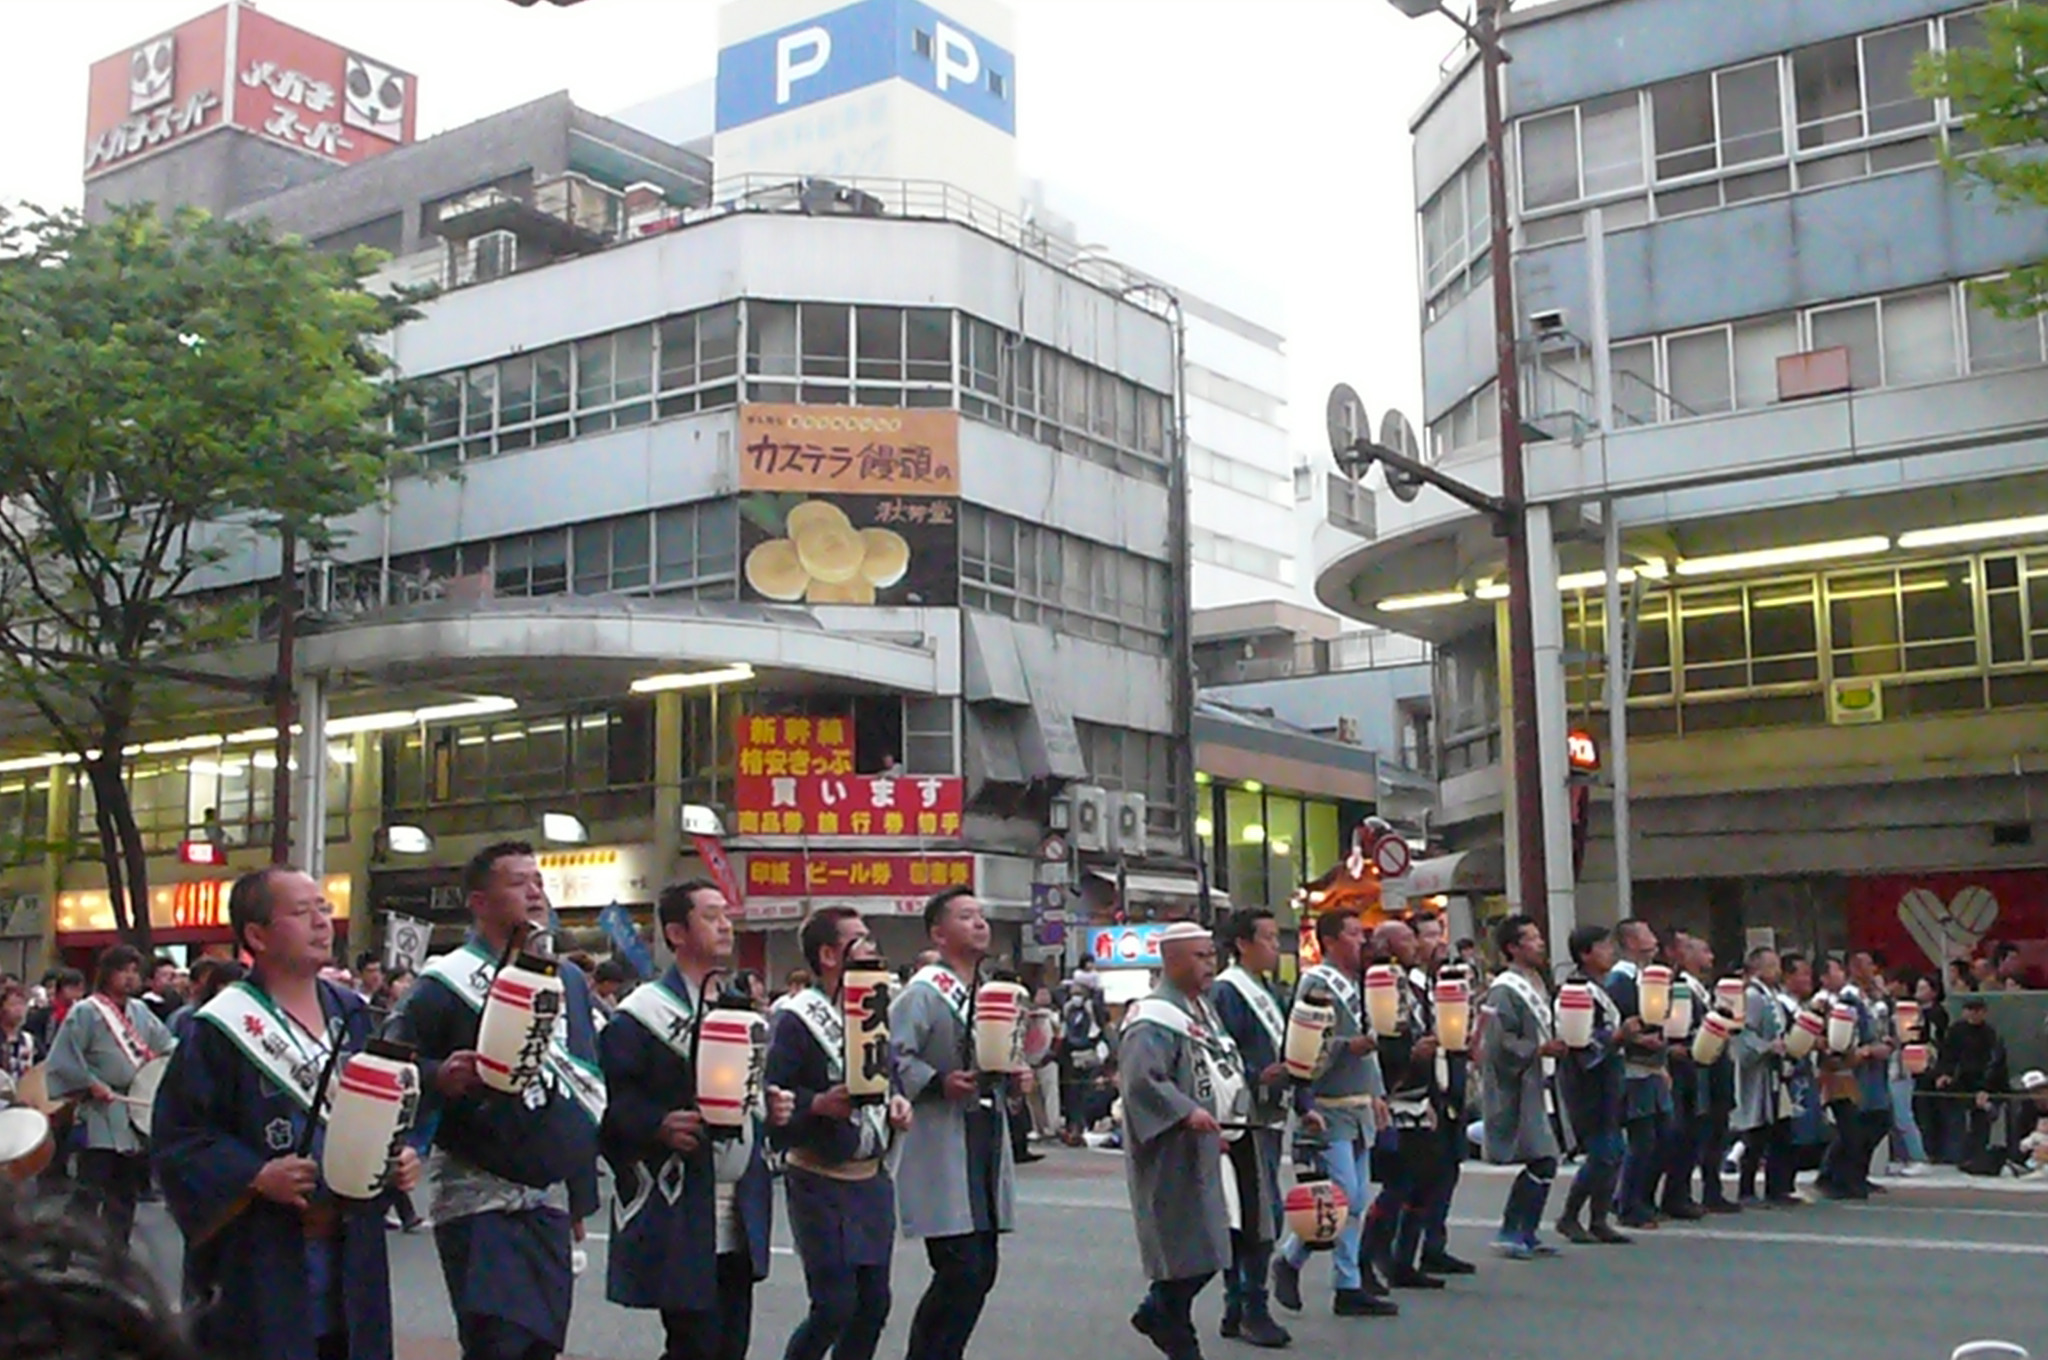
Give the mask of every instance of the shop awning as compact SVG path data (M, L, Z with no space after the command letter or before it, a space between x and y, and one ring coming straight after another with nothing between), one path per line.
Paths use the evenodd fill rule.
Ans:
M1194 874L1126 872L1124 876L1124 891L1132 901L1164 901L1194 903L1200 898L1200 881ZM1210 900L1213 910L1220 913L1231 909L1228 893L1211 886ZM1087 871L1093 877L1112 886L1118 881L1114 870L1092 868Z
M1504 889L1504 852L1498 845L1478 847L1472 850L1416 861L1400 885L1408 898L1477 892L1496 892Z

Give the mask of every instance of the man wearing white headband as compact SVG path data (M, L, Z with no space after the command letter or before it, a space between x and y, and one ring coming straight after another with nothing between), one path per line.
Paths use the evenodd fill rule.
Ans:
M1224 1186L1227 1126L1242 1134L1250 1097L1236 1048L1205 996L1216 971L1216 948L1209 931L1190 921L1170 925L1158 939L1164 974L1159 988L1130 1007L1119 1052L1127 1157L1127 1178L1141 1258L1151 1286L1130 1322L1170 1360L1199 1360L1201 1352L1191 1318L1192 1302L1212 1277L1233 1264L1229 1213Z

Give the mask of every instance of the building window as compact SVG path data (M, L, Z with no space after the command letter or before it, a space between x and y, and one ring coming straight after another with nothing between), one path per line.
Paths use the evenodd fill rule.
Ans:
M1253 464L1236 459L1200 444L1190 443L1188 450L1188 471L1193 478L1283 505L1291 504L1288 480Z
M1168 735L1078 721L1074 724L1090 782L1109 789L1146 795L1148 806L1148 824L1157 829L1177 826L1172 779L1172 740Z
M1171 611L1168 564L963 503L960 518L962 604L969 607L1044 626L1063 633L1154 654L1163 654Z
M52 784L50 774L24 775L0 786L0 866L22 865L43 858L49 837L47 819Z
M654 515L654 594L679 594L708 599L729 599L737 597L738 547L737 503L729 499L675 507L659 511Z
M653 418L654 330L641 325L576 343L576 434L581 435L644 424Z
M263 845L271 839L276 759L271 751L238 746L225 746L181 760L133 763L124 771L132 810L146 849L152 854L172 852L181 841L205 837L209 821L217 823L227 847ZM354 749L338 742L328 747L325 771L328 814L325 834L330 842L348 839ZM91 839L96 815L96 800L89 781L81 776L75 782L75 833Z
M660 416L669 417L736 404L738 396L739 307L735 302L662 321L658 327Z
M1670 337L1666 342L1666 362L1674 416L1719 414L1734 409L1734 400L1729 327L1716 327L1708 330Z
M1486 258L1490 243L1491 219L1485 156L1481 153L1463 167L1429 199L1420 212L1426 316L1432 320L1489 274Z
M1296 580L1296 567L1293 557L1251 542L1197 527L1192 530L1190 540L1192 557L1196 561L1292 586Z
M2003 318L1985 302L1978 287L1971 282L1961 285L1966 321L1969 372L1986 373L2038 365L2043 361L2042 317Z
M1499 412L1496 386L1489 382L1429 425L1429 455L1432 462L1442 462L1445 458L1496 440L1499 434Z
M530 597L565 593L568 588L568 531L563 528L502 539L493 544L493 594L502 597Z
M575 526L573 531L574 557L573 594L584 595L643 590L650 582L650 545L652 518L646 512Z

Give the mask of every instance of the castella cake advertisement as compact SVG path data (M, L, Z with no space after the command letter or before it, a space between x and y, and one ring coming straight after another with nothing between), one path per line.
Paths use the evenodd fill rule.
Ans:
M908 606L957 604L959 541L958 413L948 411L884 408L753 404L740 410L740 511L745 599L768 603Z

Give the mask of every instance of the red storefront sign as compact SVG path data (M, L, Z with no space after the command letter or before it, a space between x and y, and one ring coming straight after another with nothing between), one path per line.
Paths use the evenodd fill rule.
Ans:
M964 808L964 781L957 776L854 775L851 719L834 716L755 716L740 720L734 798L736 835L880 837L885 836L956 836L960 833Z
M353 164L412 142L415 130L416 92L412 75L285 23L247 5L216 10L93 64L89 76L85 174L88 179L158 149L227 125L332 162Z
M974 856L965 854L938 855L756 852L747 856L746 889L749 899L818 896L853 898L892 898L927 895L951 887L974 887Z
M1848 933L1851 947L1883 950L1891 966L1937 967L1946 959L1966 959L1982 952L1986 944L2009 940L2016 942L2048 939L2048 871L1996 871L1891 875L1850 880L1848 895Z
M734 787L738 835L895 836L955 836L960 833L964 806L964 784L958 776L739 776Z

